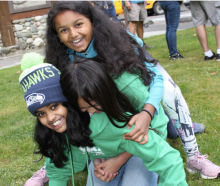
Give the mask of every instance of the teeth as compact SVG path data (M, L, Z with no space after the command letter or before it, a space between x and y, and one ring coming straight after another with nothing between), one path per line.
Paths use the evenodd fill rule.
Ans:
M79 39L71 42L74 44L77 44L81 39L82 38Z
M54 123L52 124L55 126L59 125L61 123L62 119L61 117L61 119L57 121Z

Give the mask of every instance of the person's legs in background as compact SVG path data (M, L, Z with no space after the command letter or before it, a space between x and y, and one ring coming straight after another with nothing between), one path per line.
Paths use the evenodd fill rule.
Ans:
M216 61L220 61L220 25L217 25L215 29L215 33L217 45L217 52L216 57ZM218 11L219 11L220 13L220 7ZM220 15L220 14L219 12L219 17Z
M167 13L167 24L168 36L169 49L170 55L174 55L174 54L178 53L177 46L176 32L179 24L180 16L180 6L178 2L174 1L172 2L171 2L168 8Z
M165 37L166 35L166 40L168 48L169 49L170 48L168 40L168 28L167 24L166 25L166 32ZM167 23L167 10L165 6L163 9L164 11L165 19L166 23ZM161 6L161 5L160 4L160 6ZM170 54L169 55L170 57Z
M137 21L130 21L129 20L128 29L131 33L135 35L135 33Z
M110 8L110 13L113 20L117 22L120 22L118 18L117 17L115 7L113 4Z
M141 39L143 40L143 21L138 21L136 24L136 28L137 36Z
M131 3L131 9L128 10L125 6L125 10L128 18L129 23L128 25L128 29L131 33L135 35L135 31L137 32L137 36L143 40L143 39L143 35L144 31L143 24L144 21L147 17L147 12L145 7L145 3L144 2L142 3ZM150 48L144 41L143 42L143 46L145 49Z
M178 53L177 46L177 41L176 32L178 28L180 17L180 5L178 1L162 1L160 2L161 8L165 11L166 27L166 39L171 59L177 59L184 58Z
M111 17L114 21L119 22L120 22L117 17L115 9L115 6L113 5L109 7L107 8L109 9L104 9L104 11L109 18Z
M214 52L211 51L208 45L208 41L205 25L207 23L208 19L212 22L212 25L217 25L216 28L215 33L217 45L217 49L219 49L220 41L220 27L219 29L220 22L218 17L217 19L217 15L216 12L219 11L215 6L215 2L213 1L208 2L190 1L191 10L192 14L192 19L194 24L196 28L196 32L200 43L202 47L205 56L204 60L211 60L215 58L216 57ZM218 54L218 50L217 51Z

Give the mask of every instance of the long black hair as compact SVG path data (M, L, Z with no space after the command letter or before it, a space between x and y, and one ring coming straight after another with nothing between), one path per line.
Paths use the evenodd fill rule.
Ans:
M42 156L49 157L51 160L55 165L55 166L59 168L64 166L66 161L68 160L68 158L64 152L68 152L67 137L68 139L70 144L78 147L81 146L86 146L93 147L93 145L92 141L89 137L90 133L91 135L91 130L89 129L89 125L90 117L88 113L77 112L75 108L74 110L71 105L67 103L62 103L62 105L66 107L68 110L67 118L66 122L67 126L67 130L63 133L59 133L41 124L41 123L38 118L36 124L35 128L34 139L37 143L37 150L33 153L38 154L42 154Z
M93 29L94 49L97 53L96 61L100 63L105 63L105 67L109 73L116 75L116 76L122 74L125 70L131 73L135 73L137 72L133 69L137 69L141 72L141 76L143 80L145 85L149 85L152 80L152 76L156 74L146 68L144 62L148 61L145 56L143 49L127 32L125 28L121 26L121 24L111 20L101 11L92 6L91 2L81 1L56 1L48 13L47 24L47 29L46 38L47 42L46 47L46 56L45 61L54 65L60 70L67 64L68 60L67 48L64 44L60 42L54 25L54 19L56 15L65 11L70 10L77 13L81 14L89 19L93 25Z
M60 80L61 85L64 94L67 98L69 103L76 109L80 109L78 102L78 99L81 98L93 107L95 108L95 106L91 105L90 100L95 101L99 105L100 105L102 109L106 114L113 125L119 128L126 126L128 121L131 119L132 115L137 114L138 112L126 96L119 91L116 84L106 70L105 64L100 64L96 62L91 59L83 58L76 58L74 63L70 63L62 70ZM115 123L115 121L126 123L122 126L120 126ZM128 114L127 112L132 113Z

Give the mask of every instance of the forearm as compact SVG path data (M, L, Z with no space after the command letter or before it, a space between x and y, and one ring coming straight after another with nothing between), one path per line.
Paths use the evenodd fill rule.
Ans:
M118 159L116 160L119 165L121 166L124 165L131 157L133 155L127 152L124 152L120 154L116 157Z
M150 85L150 89L149 93L150 93L149 97L146 102L145 104L151 104L155 109L155 114L157 115L159 112L159 105L161 101L162 98L164 85L163 84L163 76L155 66L154 68L154 65L147 63L145 63L148 69L149 69L155 73L155 75L152 79L152 83Z
M153 105L149 104L145 104L143 108L144 109L148 110L151 114L153 116L155 111L155 107ZM147 112L146 114L148 114Z

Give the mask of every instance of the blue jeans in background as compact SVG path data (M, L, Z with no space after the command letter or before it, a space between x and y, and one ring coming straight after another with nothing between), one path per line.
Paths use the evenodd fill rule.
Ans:
M164 11L166 22L166 39L169 51L169 52L171 55L176 54L178 53L177 46L176 35L176 31L177 31L180 19L180 3L177 1L160 1L160 5L161 7Z
M148 171L146 167L144 165L141 159L135 156L132 156L121 168L118 175L116 176L114 180L112 180L108 183L99 180L94 174L94 166L93 162L91 162L89 168L91 173L91 177L93 186L157 186L158 173ZM91 186L90 183L89 179L87 177L87 185L85 186Z
M109 7L107 8L109 9L104 9L104 11L106 14L106 16L107 14L109 18L111 16L112 17L114 21L120 22L117 17L115 9L115 6L113 5Z

